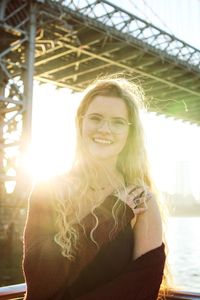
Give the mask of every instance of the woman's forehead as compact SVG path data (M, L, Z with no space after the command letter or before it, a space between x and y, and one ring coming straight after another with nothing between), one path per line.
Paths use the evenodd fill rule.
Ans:
M118 97L104 96L100 96L100 95L94 97L89 105L87 110L86 113L98 113L103 115L120 116L126 118L128 117L128 110L124 100Z

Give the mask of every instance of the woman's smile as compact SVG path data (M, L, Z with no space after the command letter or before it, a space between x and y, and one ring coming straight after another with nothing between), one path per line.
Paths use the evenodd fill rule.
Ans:
M99 137L95 137L94 136L93 141L98 144L109 145L113 144L113 141L111 139Z

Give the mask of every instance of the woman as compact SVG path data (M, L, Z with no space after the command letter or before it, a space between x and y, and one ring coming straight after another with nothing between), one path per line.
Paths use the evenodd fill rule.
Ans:
M108 78L97 81L86 90L82 101L79 107L76 120L77 128L77 148L75 162L72 169L68 174L48 183L38 185L31 194L29 201L29 209L24 238L24 255L23 266L27 287L26 300L63 300L74 299L78 300L107 299L120 300L124 299L143 300L152 300L157 298L162 279L165 260L164 245L162 241L162 224L157 202L153 193L153 189L148 167L144 143L142 126L139 115L139 108L143 100L143 93L139 87L121 78Z

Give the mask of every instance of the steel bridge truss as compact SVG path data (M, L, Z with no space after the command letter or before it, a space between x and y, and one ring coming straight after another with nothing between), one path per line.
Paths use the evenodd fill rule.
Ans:
M0 141L0 177L1 187L0 194L3 195L5 191L3 182L8 181L16 181L16 176L17 168L20 158L20 151L26 148L30 140L31 134L32 106L33 73L34 67L35 38L36 22L36 4L28 1L13 1L3 0L0 4L0 34L1 38L0 49Z
M199 124L200 120L200 51L169 34L126 11L106 1L82 0L67 0L63 1L43 0L2 0L0 4L0 109L0 178L2 182L14 179L16 171L16 148L19 149L22 140L29 140L31 133L31 128L33 77L41 82L49 82L61 87L68 87L76 91L80 91L85 88L90 81L101 75L121 72L141 83L145 90L147 97L149 110L190 121ZM9 176L8 170L14 170L13 176Z

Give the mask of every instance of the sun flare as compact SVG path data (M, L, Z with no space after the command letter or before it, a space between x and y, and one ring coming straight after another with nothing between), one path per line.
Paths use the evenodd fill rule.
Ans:
M45 179L66 172L72 164L74 155L76 134L75 129L75 114L80 101L80 94L74 94L70 91L66 89L57 89L51 85L40 85L36 81L34 90L33 113L33 125L32 144L28 154L24 158L23 164L25 169L32 177L35 180ZM188 162L191 174L187 174L188 181L191 181L190 190L198 199L200 195L198 177L200 165L199 157L200 147L200 128L182 121L175 121L171 118L167 118L163 116L157 116L155 113L141 114L146 134L146 143L151 165L153 176L158 187L162 191L166 191L170 193L176 192L177 184L177 165L179 161Z
M40 86L36 81L34 90L33 119L32 143L29 151L24 159L24 166L26 170L32 177L35 180L45 179L65 172L69 169L72 164L74 155L75 145L75 114L79 100L79 94L73 94L69 91L65 89L57 89L51 85L44 85Z

